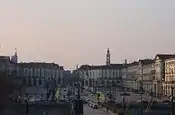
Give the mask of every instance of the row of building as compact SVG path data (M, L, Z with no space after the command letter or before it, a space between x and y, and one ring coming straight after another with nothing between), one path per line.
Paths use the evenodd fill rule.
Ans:
M5 71L14 81L18 85L21 92L22 93L28 93L32 92L37 93L44 93L44 92L46 88L50 89L63 84L63 77L64 71L63 67L58 65L59 64L51 63L40 62L36 62L22 63L24 62L18 63L18 59L17 54L16 52L15 55L11 57L7 56L0 56L0 72Z
M131 90L138 91L142 90L143 91L149 93L155 94L157 96L170 96L172 91L172 85L174 88L175 78L175 54L157 54L154 59L146 59L135 61L131 63L127 63L127 61L124 62L126 63L120 64L111 64L110 61L110 54L109 49L108 49L106 57L106 65L93 66L89 65L84 65L80 66L77 70L81 80L83 81L82 84L85 88L89 88L90 90L95 91L104 90L104 89L109 91L109 89L116 87L125 87Z

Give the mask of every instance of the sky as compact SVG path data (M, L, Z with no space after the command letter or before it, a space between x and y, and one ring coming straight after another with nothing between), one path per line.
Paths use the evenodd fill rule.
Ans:
M15 50L13 49L17 48L20 63L21 62L29 62L33 61L46 62L54 62L64 66L65 69L72 69L76 67L76 65L89 64L98 65L105 64L105 57L107 48L110 48L111 54L111 63L123 63L125 59L132 61L147 58L154 58L156 54L165 53L175 53L175 0L0 0L0 55L13 55Z

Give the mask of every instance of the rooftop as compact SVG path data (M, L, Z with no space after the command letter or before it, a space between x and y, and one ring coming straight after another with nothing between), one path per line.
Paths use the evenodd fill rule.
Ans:
M143 65L152 64L156 61L153 59L142 59L144 60L139 60L139 63L140 61Z
M175 54L157 54L155 58L158 57L163 60L171 58L175 58Z
M123 67L123 64L112 64L108 65L95 65L97 66L91 65L93 66L87 65L83 65L78 68L79 70L83 70L92 69L90 70L97 69L117 69L118 68L119 69Z
M52 63L38 62L30 62L28 63L18 63L18 66L22 67L33 68L31 67L38 68L42 68L40 67L49 68L58 68L63 69L63 67L58 65L59 64Z

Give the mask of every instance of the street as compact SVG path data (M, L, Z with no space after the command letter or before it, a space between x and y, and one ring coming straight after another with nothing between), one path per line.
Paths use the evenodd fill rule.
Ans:
M108 112L103 108L96 109L90 108L87 104L85 105L84 106L84 115L118 115L113 113L112 112Z
M137 94L132 92L126 92L130 94L130 96L125 96L126 101L129 103L133 103L138 102L136 101L141 99L141 94ZM117 90L116 93L116 100L114 100L118 103L122 102L122 96L119 94L124 93L119 89L115 89ZM151 98L156 101L160 101L161 100L154 97L152 97L146 94L143 94L142 97L143 100L150 100ZM97 101L97 99L96 95L92 95L94 94L90 95L89 94L88 98L93 101Z

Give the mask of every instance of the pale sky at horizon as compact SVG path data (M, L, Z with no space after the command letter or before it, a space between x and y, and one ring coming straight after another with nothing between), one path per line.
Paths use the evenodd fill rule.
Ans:
M107 48L110 48L111 52L111 59L112 63L122 63L126 57L130 61L138 60L140 58L153 58L158 53L175 53L175 0L0 0L0 55L12 55L14 52L14 48L17 47L19 57L19 61L37 61L54 62L64 66L65 69L70 69L75 68L77 64L105 64L105 56Z

